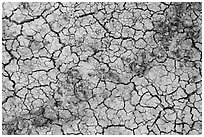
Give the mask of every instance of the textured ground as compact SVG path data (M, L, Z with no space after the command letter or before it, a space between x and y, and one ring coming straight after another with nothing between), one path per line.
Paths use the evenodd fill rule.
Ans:
M28 3L3 3L2 30L2 117L2 134L73 134L188 134L201 134L202 130L202 83L202 43L201 39L202 7L201 3Z

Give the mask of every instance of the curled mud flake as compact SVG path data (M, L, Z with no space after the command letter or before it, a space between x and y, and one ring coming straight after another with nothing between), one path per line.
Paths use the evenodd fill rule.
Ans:
M133 61L133 63L132 61L129 65L131 71L136 72L140 69L140 67L138 63Z
M87 81L82 80L80 81L79 82L75 84L74 89L74 91L76 98L82 101L86 101L92 97L92 95L90 87L90 83Z
M131 61L131 58L127 58L124 60L128 63L132 62Z

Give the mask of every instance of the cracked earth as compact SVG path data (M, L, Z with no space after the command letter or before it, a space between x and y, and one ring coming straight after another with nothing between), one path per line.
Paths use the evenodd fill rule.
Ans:
M181 135L188 134L201 134L202 130L202 49L201 31L202 17L202 3L191 2L181 3L138 3L134 2L116 3L95 2L89 3L51 3L29 2L14 3L4 2L2 6L2 99L2 134L11 135L42 135L47 134L56 135L78 135L105 134L109 135L118 134L132 135L145 134L177 134Z

